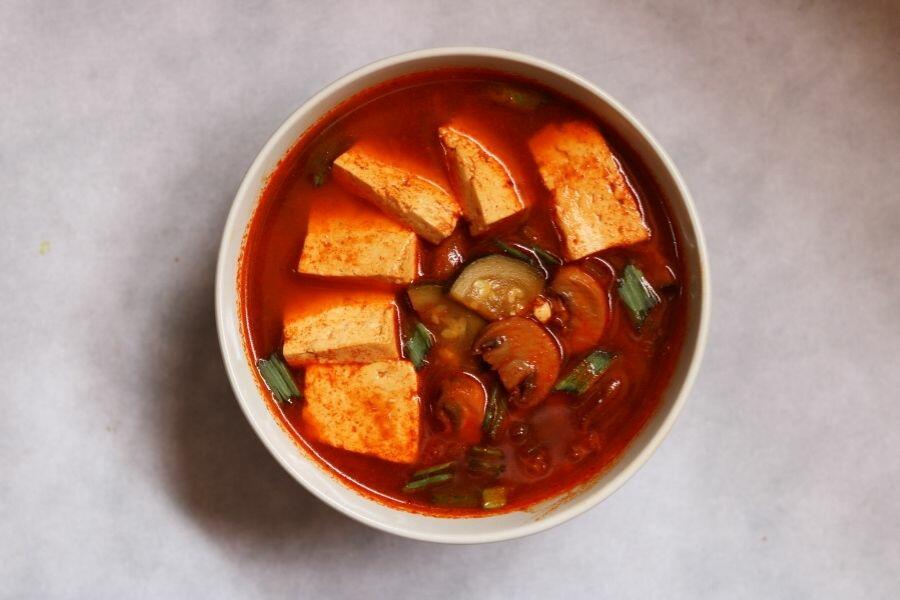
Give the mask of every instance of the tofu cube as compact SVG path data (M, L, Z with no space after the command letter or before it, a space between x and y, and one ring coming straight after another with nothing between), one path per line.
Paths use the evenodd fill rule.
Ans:
M493 225L523 211L525 206L517 191L515 183L504 164L469 132L455 124L439 128L439 136L445 149L449 170L458 194L463 214L470 223L470 230L473 235L478 235L486 231Z
M417 252L418 242L415 233L386 216L378 210L364 202L346 196L340 189L330 195L315 198L310 208L308 227L298 267L299 273L336 277L365 277L402 285L411 283L417 274Z
M350 451L369 455L397 463L414 463L418 458L420 430L420 404L417 389L417 377L412 364L407 361L398 360L359 365L311 365L305 371L303 420L312 436L324 443Z
M334 160L332 173L336 181L348 191L370 202L414 231L428 241L437 244L454 230L459 214L459 207L455 199L442 187L426 178L415 174L405 169L390 165L379 157L355 146Z
M544 183L552 195L555 221L563 233L565 254L568 259L574 260L611 247L628 245L649 239L650 231L644 222L640 207L605 140L593 125L582 121L547 125L528 142Z
M320 294L306 293L307 299L302 306L296 307L291 314L285 316L283 354L287 362L295 367L313 363L359 363L399 359L397 312L393 294L383 292L342 292L334 291Z

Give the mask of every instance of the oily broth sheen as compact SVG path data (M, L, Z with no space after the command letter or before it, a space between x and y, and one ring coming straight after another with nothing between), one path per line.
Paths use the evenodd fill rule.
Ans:
M506 455L506 470L495 484L509 487L507 510L520 509L558 494L596 476L611 465L656 409L682 345L686 316L686 299L681 284L664 290L641 335L635 332L615 293L615 275L631 260L648 272L670 267L680 283L687 278L663 196L629 147L583 107L536 84L493 72L466 69L435 71L408 76L371 88L335 108L301 138L272 173L250 224L241 259L239 282L244 338L253 362L281 347L283 315L302 302L336 289L393 289L373 282L341 281L297 274L310 202L346 194L330 177L319 189L313 186L307 165L311 155L325 147L338 147L350 140L370 146L399 165L405 165L450 190L437 128L455 119L478 130L479 139L505 163L529 209L529 218L493 232L484 239L471 239L463 221L454 236L469 258L497 251L490 240L495 236L531 241L559 255L560 238L550 214L549 198L528 150L527 140L545 124L575 119L592 121L600 128L624 170L653 234L651 240L634 246L607 250L579 262L609 291L610 318L600 346L619 355L595 386L581 398L555 392L535 408L513 416L513 421L526 421L547 452L551 467L543 476L534 476L515 458L517 449L507 435L499 446ZM301 417L302 401L283 407L272 404L272 411L303 447L352 486L382 502L410 510L439 515L488 515L483 510L433 507L425 494L406 495L400 491L412 473L464 449L443 431L429 408L447 371L435 363L419 371L419 390L422 401L420 465L399 465L320 444L308 435ZM546 101L535 111L510 108L488 98L486 90L501 82L541 92ZM435 281L438 248L422 240L418 269L421 281ZM572 449L590 435L595 449L575 463ZM396 288L401 322L409 318L410 310L401 288ZM604 393L614 380L622 382L614 394ZM561 372L566 373L577 360L567 360ZM294 372L302 387L302 371Z

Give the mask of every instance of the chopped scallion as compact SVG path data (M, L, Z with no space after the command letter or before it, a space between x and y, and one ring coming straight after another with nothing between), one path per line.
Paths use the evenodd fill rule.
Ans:
M503 424L506 420L507 416L507 407L506 402L497 385L495 385L491 390L485 411L485 415L482 424L482 431L485 432L490 440L496 440Z
M495 414L488 432L488 436L492 441L496 441L499 435L499 433L508 416L508 411L506 401L502 394L497 394Z
M581 394L588 390L594 382L606 369L615 357L615 354L600 350L596 350L590 354L575 367L562 379L555 385L554 389L558 391Z
M543 104L545 100L544 96L536 92L527 91L517 87L506 85L497 85L488 88L488 97L494 102L514 108L526 110L533 110Z
M527 254L518 249L499 240L495 240L495 244L505 253L514 258L531 264L533 261Z
M622 278L618 279L618 295L628 309L632 322L639 331L651 309L660 302L659 296L642 272L632 264L628 264L624 269Z
M505 470L505 456L502 450L498 448L478 446L474 446L469 449L469 455L467 463L467 468L469 472L477 475L486 475L492 477L499 477Z
M268 359L259 359L257 362L257 368L266 385L278 402L283 403L291 403L292 399L303 397L295 382L292 375L280 355L276 352L271 355Z
M477 489L441 489L432 491L430 495L431 502L437 506L454 507L478 507L481 503L481 496Z
M306 165L306 170L310 177L313 186L317 188L322 186L327 180L330 174L333 161L351 145L351 141L346 139L338 138L333 138L325 141L312 151Z
M418 371L426 362L426 357L433 344L433 338L431 333L422 323L417 321L405 343L406 354Z
M447 481L453 478L453 473L441 473L431 476L412 480L403 487L402 491L407 493L440 483Z
M482 508L488 510L501 508L505 506L507 502L507 491L505 487L501 486L487 487L482 492Z
M549 273L548 264L558 266L562 264L562 260L559 257L535 244L527 245L522 244L518 247L511 245L499 240L494 240L495 245L499 248L506 254L512 257L530 264ZM521 248L525 248L533 254L530 254Z
M412 479L420 479L418 478L429 476L433 474L452 470L455 463L451 461L420 470L412 474Z
M485 456L501 457L504 456L503 452L500 448L492 447L476 446L472 446L470 453Z
M560 258L553 254L536 245L532 245L531 248L541 259L545 261L558 266L562 264L562 260Z

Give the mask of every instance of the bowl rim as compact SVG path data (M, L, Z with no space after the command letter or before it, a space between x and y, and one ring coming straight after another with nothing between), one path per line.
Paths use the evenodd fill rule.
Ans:
M577 74L550 62L522 53L494 48L470 46L450 46L410 51L380 59L354 70L331 82L305 101L289 115L263 145L244 175L229 209L218 251L215 279L215 312L218 342L229 381L241 409L256 434L279 464L308 491L329 506L357 521L379 530L415 540L460 544L494 542L523 537L552 528L589 510L613 494L643 466L667 436L683 408L696 379L706 348L710 316L710 292L709 269L705 239L692 197L680 173L669 156L647 129L620 103L599 87ZM695 238L700 293L694 301L699 303L697 334L683 380L668 413L650 438L623 469L600 485L581 494L581 498L555 510L541 518L492 532L455 534L436 534L383 522L355 510L327 494L295 470L269 437L262 424L253 414L240 386L238 370L241 366L251 369L244 351L237 357L229 353L228 335L229 317L239 321L235 306L227 305L226 292L236 285L236 278L229 277L231 266L227 258L229 245L240 239L242 249L246 224L238 224L240 201L266 180L272 169L262 173L264 164L295 123L333 94L353 82L404 63L452 57L494 58L519 63L552 73L575 84L598 98L621 116L646 142L672 180ZM405 512L390 505L383 506L390 511ZM456 517L430 517L438 520ZM493 517L477 517L486 521Z

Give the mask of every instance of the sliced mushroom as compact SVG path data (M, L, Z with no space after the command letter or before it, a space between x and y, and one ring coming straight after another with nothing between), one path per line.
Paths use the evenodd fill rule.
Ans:
M576 354L594 348L602 337L607 325L609 313L609 299L607 293L594 277L576 265L566 265L559 269L551 284L551 288L561 299L565 309L560 317L562 341L568 354Z
M486 327L475 343L475 351L481 354L485 361L497 371L503 385L510 394L510 400L515 406L531 406L543 400L550 392L558 376L561 364L558 347L548 332L534 321L521 317L512 317L492 323Z
M486 394L482 384L475 377L465 373L456 373L443 381L441 385L441 393L435 406L439 419L448 423L450 428L454 431L458 440L467 444L477 443L481 440L486 400Z

